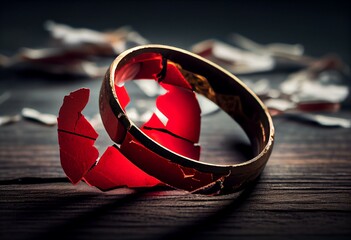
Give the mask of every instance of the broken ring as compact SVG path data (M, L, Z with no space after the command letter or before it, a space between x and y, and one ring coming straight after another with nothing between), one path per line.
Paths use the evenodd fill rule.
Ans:
M274 139L274 129L272 121L267 109L257 96L235 76L213 63L201 57L187 51L174 47L159 45L147 45L136 47L128 50L119 55L113 62L105 75L100 92L100 112L104 126L112 140L117 144L116 148L134 164L143 171L166 184L176 188L192 191L205 190L211 192L231 192L240 190L259 176L266 164L272 151ZM184 154L180 154L166 146L162 145L139 128L129 119L125 111L125 91L123 87L124 82L141 78L154 79L170 88L174 86L183 90L185 99L189 91L194 91L206 97L215 103L238 123L249 137L255 157L243 163L230 165L219 165L200 162L195 159ZM188 130L180 129L180 134L176 134L170 130L165 128L161 131L172 134L185 141L196 142L196 138ZM182 116L177 117L182 121Z

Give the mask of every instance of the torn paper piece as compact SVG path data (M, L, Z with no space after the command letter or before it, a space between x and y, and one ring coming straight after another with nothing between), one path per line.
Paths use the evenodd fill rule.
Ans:
M45 24L45 28L49 31L53 39L59 41L60 45L67 47L71 47L80 48L84 46L87 47L88 45L90 52L94 52L94 55L115 55L120 53L126 49L132 46L141 45L149 42L139 34L128 27L122 27L118 29L110 31L101 32L90 29L84 28L74 28L70 26L63 24L59 24L52 21L47 21Z
M310 122L326 127L334 127L351 128L351 120L337 117L332 117L318 114L300 113L287 113L283 115L282 116L296 120Z
M304 91L312 90L308 89L311 88L318 87L317 95L319 90L328 88L330 86L338 86L342 79L344 74L347 74L349 70L348 66L343 63L338 57L334 56L327 56L320 59L314 60L307 68L295 73L290 74L286 80L280 85L280 89L285 95L290 95ZM346 91L339 88L337 91ZM345 92L340 96L344 97ZM311 84L316 84L313 86L308 86Z
M8 115L4 115L0 116L0 126L1 126L17 122L21 120L21 115L17 114L15 115L11 115L13 116Z
M45 47L37 49L30 49L26 48L22 49L16 54L9 57L0 54L0 67L19 72L36 72L57 75L67 75L75 77L84 77L93 78L103 76L109 65L100 64L104 61L95 62L93 58L111 57L115 56L130 47L148 42L132 29L124 27L116 30L105 32L100 32L88 29L76 29L66 25L56 23L48 21L46 27L57 44L53 47Z
M91 61L84 59L86 56L82 55L78 52L72 51L67 51L64 49L46 48L48 49L33 49L23 48L15 55L11 57L2 56L2 61L0 62L0 66L6 69L23 72L34 72L58 75L65 75L79 77L87 77L91 78L103 76L108 66L101 66Z
M239 34L235 33L231 38L233 43L240 48L253 53L273 57L275 64L275 69L298 69L302 68L307 67L315 61L315 59L309 56L303 55L304 51L304 47L300 44L273 43L267 44L260 44L243 36Z
M192 47L192 51L197 54L210 60L226 68L230 71L237 74L253 73L258 72L270 71L274 69L275 65L274 59L271 56L258 54L246 51L240 49L225 43L215 40L207 40L202 42L198 43Z
M248 38L236 33L235 33L233 34L232 35L232 39L235 44L240 47L246 50L263 54L276 55L283 55L302 56L304 52L304 47L300 44L273 43L267 44L266 45L260 44Z
M348 95L349 91L347 86L329 85L325 85L319 82L306 81L302 83L301 83L298 91L294 94L291 97L294 102L298 102L319 101L323 101L327 102L338 103L344 101Z
M265 106L270 109L278 110L280 112L284 112L295 108L296 106L297 105L289 100L285 99L268 99L264 101Z
M35 121L49 126L53 126L57 124L57 116L52 114L42 113L34 109L30 108L23 108L21 112L22 117L26 119L34 120Z
M310 102L322 102L320 101L335 103L339 103L345 100L349 93L348 87L345 85L340 85L335 83L329 82L319 78L319 74L315 75L308 70L304 70L297 73L291 75L280 85L280 89L283 94L290 96L291 100L297 103Z

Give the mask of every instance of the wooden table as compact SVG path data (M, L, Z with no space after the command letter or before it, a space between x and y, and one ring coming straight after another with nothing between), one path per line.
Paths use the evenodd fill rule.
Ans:
M348 239L351 234L351 133L350 129L320 127L310 124L296 122L278 117L274 122L276 130L276 141L272 155L264 171L256 185L240 194L213 196L190 194L168 188L143 190L119 189L107 192L102 192L83 183L74 186L68 182L60 166L56 127L49 127L33 122L23 120L17 123L0 127L0 239L172 239ZM0 104L0 114L18 114L23 107L32 107L40 111L56 114L62 102L63 96L73 90L84 86L92 89L91 100L85 112L87 116L93 116L97 111L97 97L101 80L79 80L18 77L10 75L3 75L0 84L1 94L8 91L9 98ZM227 121L222 114L214 114L203 118L201 139L204 159L210 161L234 156L232 150L244 150L237 153L237 160L245 158L249 146L237 133L237 129L229 124L218 124ZM103 149L111 143L103 130L99 129L101 135L97 145L102 153ZM335 115L351 118L351 112L344 110Z

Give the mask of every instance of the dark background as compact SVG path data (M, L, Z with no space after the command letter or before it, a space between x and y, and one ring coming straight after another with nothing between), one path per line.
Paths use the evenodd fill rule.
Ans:
M21 47L39 47L44 45L48 35L43 28L43 24L47 19L77 27L85 27L99 30L114 29L124 25L130 25L153 43L161 43L186 48L199 41L210 38L216 38L226 41L231 33L236 32L241 34L261 43L282 42L287 43L299 43L304 45L307 54L318 57L322 56L328 53L337 53L348 63L350 63L351 24L349 4L345 1L260 1L256 0L236 1L217 0L213 1L140 1L92 1L2 1L0 12L0 52L5 53L10 53Z

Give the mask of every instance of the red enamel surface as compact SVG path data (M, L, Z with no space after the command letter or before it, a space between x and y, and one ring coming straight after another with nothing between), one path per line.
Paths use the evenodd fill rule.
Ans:
M181 73L174 63L168 61L167 65L167 69L166 74L164 78L161 82L161 85L163 85L163 83L169 84L175 86L182 87L191 90L192 88L191 86Z
M69 95L64 97L63 105L60 109L58 119L58 129L59 129L86 136L90 138L96 139L98 136L97 132L92 128L90 124L81 113L81 112L85 107L88 102L90 90L83 88L69 94Z
M110 101L109 86L105 85L101 91L100 97L101 113L104 125L110 136L117 144L122 142L120 150L115 147L108 147L97 163L98 153L94 143L98 135L89 123L81 113L88 101L89 95L89 89L80 89L65 97L64 102L60 110L58 121L58 129L61 163L66 174L72 182L76 183L83 178L89 184L104 190L125 186L130 187L149 187L163 184L162 181L176 188L192 191L203 187L214 182L218 177L214 178L212 174L201 172L191 168L183 167L164 158L148 149L131 136L118 121L111 108ZM195 144L199 141L200 129L200 108L195 95L189 84L174 64L168 61L166 74L161 79L161 85L168 91L163 95L159 96L156 101L156 105L161 114L155 114L141 127L142 131L152 139L170 150L191 159L198 160L200 155L200 147ZM116 72L115 77L115 89L119 103L124 110L130 100L123 83L132 79L153 79L158 80L162 71L162 58L160 54L147 53L136 57ZM160 115L165 115L160 120Z
M116 85L115 86L115 90L118 97L118 100L123 109L125 109L125 108L128 104L130 102L130 98L124 86L120 87Z
M162 68L162 56L159 54L150 53L146 53L135 57L134 59L119 69L115 74L115 84L121 86L126 81L134 79L157 79L157 75L161 72Z
M93 145L95 141L78 136L63 132L58 132L59 137L60 153L61 164L64 171L67 176L70 180L74 184L78 183L88 171L95 162L99 155L98 151Z
M161 80L161 86L167 90L165 94L157 98L156 102L156 106L167 119L167 124L163 123L156 114L153 114L149 121L146 122L141 129L154 140L172 151L187 157L198 160L200 153L200 147L193 144L199 142L200 128L200 115L201 111L195 95L187 81L174 63L168 61L165 74ZM116 76L115 83L121 83L127 80L143 78L148 79L153 79L158 80L158 75L162 69L162 56L158 54L150 54L148 53L138 56L117 71ZM124 109L125 105L124 102L128 97L124 91L115 85L118 100Z
M157 130L150 130L143 128L142 127L142 131L151 138L163 146L174 152L186 157L196 160L199 160L200 156L200 146L196 145L193 143L164 132Z
M87 183L93 186L95 186L103 190L107 190L119 187L127 186L132 188L139 187L150 187L162 184L161 182L155 178L148 175L144 172L138 168L125 157L117 148L110 145L101 157L97 165L90 171L86 174L84 178Z
M165 125L154 115L150 120L143 125L150 128L161 128L165 129L174 134L191 142L196 143L199 141L201 119L200 116L201 110L195 95L193 91L179 87L167 84L162 84L169 91L163 95L159 96L156 101L156 105L159 110L164 115L168 118L167 124Z
M161 181L168 184L173 187L184 190L193 191L208 185L212 183L220 177L218 176L214 177L211 173L207 173L201 172L191 168L183 167L164 158L160 156L148 149L137 141L130 133L127 133L125 141L121 144L121 152L137 166L138 166L143 170Z
M135 187L149 187L161 184L157 179L148 175L133 164L114 147L109 147L102 156L97 165L92 168L96 161L99 155L98 150L93 146L98 135L90 124L81 113L88 101L89 93L89 89L79 89L64 98L64 102L60 110L58 121L58 134L60 149L61 164L68 178L74 183L79 182L83 177L91 185L96 186L101 189L105 190L122 186Z
M64 101L59 113L58 122L58 139L60 147L60 158L62 167L69 179L74 183L80 181L94 163L99 155L97 150L93 145L98 135L89 123L81 113L88 101L89 95L89 89L79 89L64 98Z
M140 55L133 59L133 62L141 62L140 70L134 79L157 79L157 75L161 72L162 68L162 56L159 54L149 53L145 53Z

